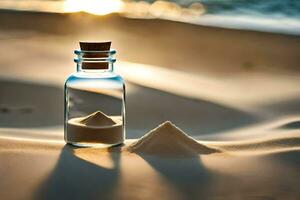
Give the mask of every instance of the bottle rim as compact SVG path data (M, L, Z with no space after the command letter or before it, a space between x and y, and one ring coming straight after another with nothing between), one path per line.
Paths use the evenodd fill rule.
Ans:
M74 49L74 54L78 55L77 56L74 60L75 63L80 63L84 62L88 63L107 62L113 63L117 60L113 57L116 53L116 51L115 49L100 51L96 50L98 51L92 50L93 51L85 50L80 50L76 49L75 51Z
M116 50L114 49L107 50L101 51L95 50L89 51L91 50L81 50L78 49L74 50L74 53L77 55L81 55L85 53L96 53L100 54L98 53L108 54L108 56L116 54Z

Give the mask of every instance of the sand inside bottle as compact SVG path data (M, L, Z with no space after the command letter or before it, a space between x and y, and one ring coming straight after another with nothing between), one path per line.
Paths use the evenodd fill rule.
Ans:
M85 117L81 117L73 118L69 119L67 123L67 140L74 144L84 146L90 146L87 144L100 145L115 145L123 143L124 139L123 132L122 118L120 117L108 116L101 111L97 111Z

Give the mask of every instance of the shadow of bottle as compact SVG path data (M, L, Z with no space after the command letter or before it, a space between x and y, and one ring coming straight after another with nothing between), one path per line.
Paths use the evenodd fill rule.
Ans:
M44 181L39 187L34 198L47 200L48 199L113 199L114 191L115 187L114 187L117 182L119 177L120 153L116 152L109 152L109 156L113 163L113 168L109 169L102 167L82 159L76 156L74 152L77 148L69 145L65 145L62 150L56 166L50 175Z
M160 157L138 153L138 155L142 158L167 181L167 184L174 188L179 199L202 199L207 197L207 191L209 188L210 175L206 169L202 165L198 154L193 155L189 155L185 157L170 157L168 156L164 157Z

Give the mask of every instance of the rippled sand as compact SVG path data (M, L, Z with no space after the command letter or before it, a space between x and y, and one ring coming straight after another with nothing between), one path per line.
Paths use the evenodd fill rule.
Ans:
M125 145L108 149L94 148L77 148L67 145L60 139L53 139L53 132L46 133L39 139L23 132L21 136L11 131L9 136L0 136L0 156L1 162L0 173L3 178L0 184L2 189L1 196L6 199L25 198L54 199L61 198L94 198L109 199L113 198L138 199L151 199L155 196L164 199L193 199L197 198L236 199L259 199L274 198L295 199L299 198L298 186L300 178L299 169L300 132L285 130L278 136L270 130L270 135L261 135L262 139L220 142L216 141L198 142L212 148L217 148L221 151L217 153L184 157L164 156L157 154L137 154L128 152L125 147L136 140L127 140Z

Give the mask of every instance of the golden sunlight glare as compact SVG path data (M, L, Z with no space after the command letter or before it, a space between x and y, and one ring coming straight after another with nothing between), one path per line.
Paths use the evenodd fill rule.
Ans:
M66 0L64 4L64 11L67 12L79 12L81 11L96 15L105 15L111 13L118 12L122 9L123 5L123 1L119 0Z

